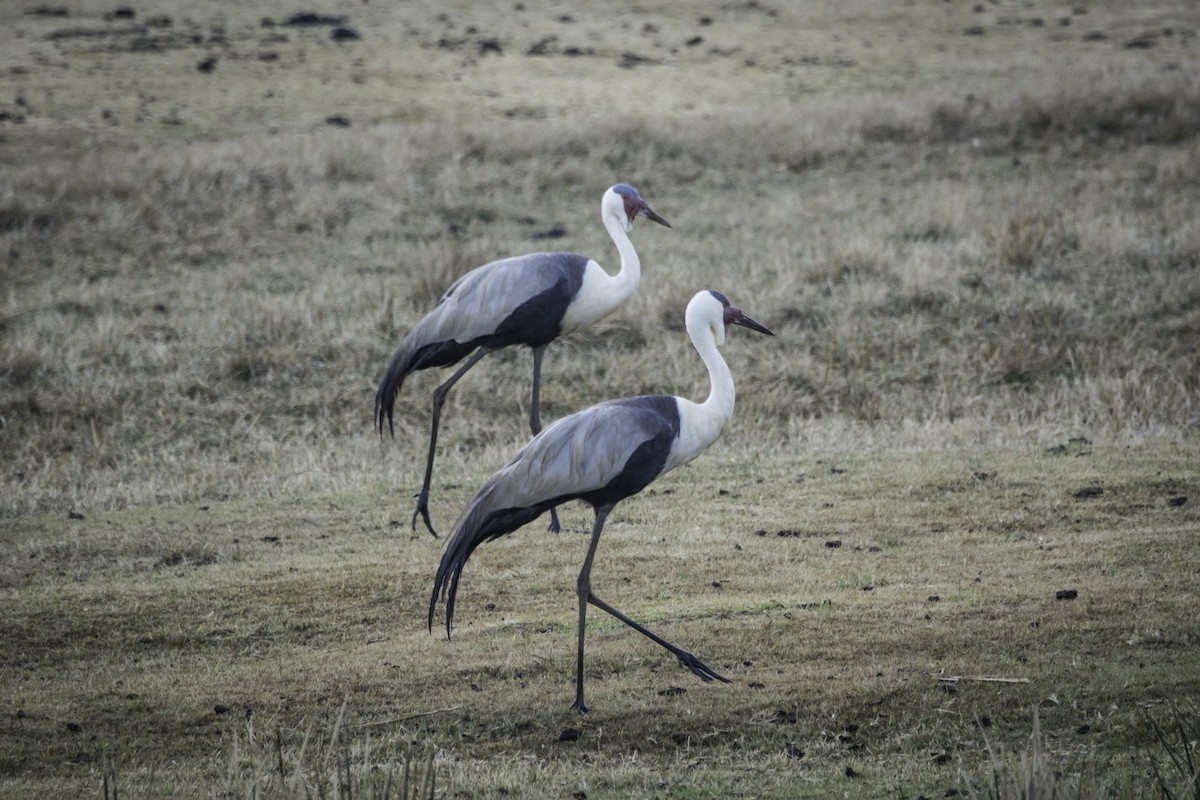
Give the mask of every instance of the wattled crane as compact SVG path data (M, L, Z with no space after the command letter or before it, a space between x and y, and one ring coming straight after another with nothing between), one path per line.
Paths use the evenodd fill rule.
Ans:
M450 633L459 579L470 554L481 544L508 534L560 504L578 498L594 508L595 519L587 554L577 580L578 620L576 697L572 707L585 714L583 665L586 610L589 603L619 619L671 652L702 681L729 681L690 653L663 639L596 596L591 589L590 572L605 519L618 502L639 492L661 475L695 458L714 442L734 411L735 390L732 374L717 348L724 343L728 325L740 325L771 336L772 332L737 309L718 291L701 291L690 300L685 315L687 331L710 376L710 393L702 404L675 396L643 396L607 401L558 420L536 436L505 467L488 479L459 517L436 574L428 617L431 632L438 598L445 599L447 637Z
M634 187L620 183L609 188L602 197L601 218L620 255L620 270L611 275L593 259L570 253L536 253L492 262L477 268L458 279L397 347L381 380L375 399L375 424L382 437L384 421L394 437L393 405L406 377L415 370L452 366L466 358L466 362L434 391L426 471L412 519L413 530L419 515L430 532L436 537L427 508L441 412L447 393L460 378L488 353L508 346L525 345L533 350L532 396L529 424L535 436L542 428L539 413L540 375L544 350L551 340L606 317L633 294L641 277L640 262L628 234L639 214L668 228L670 224L651 209ZM552 509L551 530L560 530L557 515Z

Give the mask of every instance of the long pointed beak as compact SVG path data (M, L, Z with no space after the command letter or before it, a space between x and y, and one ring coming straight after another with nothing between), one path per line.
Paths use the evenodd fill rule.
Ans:
M750 318L738 310L736 317L732 320L732 324L739 325L769 336L774 336L773 332L760 323Z
M672 227L667 220L662 217L646 204L643 202L639 209L639 213L648 219L666 227L670 228Z

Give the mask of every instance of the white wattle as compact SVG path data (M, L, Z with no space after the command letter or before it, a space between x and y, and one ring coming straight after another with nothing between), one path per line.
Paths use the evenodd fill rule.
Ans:
M630 297L636 289L640 279L640 260L628 235L624 217L624 205L620 197L611 191L606 193L602 203L602 222L617 248L620 259L620 268L615 275L611 275L594 260L589 260L585 267L583 281L574 299L568 307L560 324L561 334L565 335L580 327L590 324L610 314ZM616 198L615 208L610 208L611 198Z

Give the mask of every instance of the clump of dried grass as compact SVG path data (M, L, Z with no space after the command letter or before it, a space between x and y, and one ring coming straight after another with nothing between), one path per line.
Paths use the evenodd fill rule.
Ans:
M349 484L381 474L369 416L373 381L398 339L460 274L492 258L543 248L582 251L615 269L615 254L595 219L598 193L613 180L632 180L676 228L634 231L645 273L639 294L609 321L549 350L544 401L552 417L615 395L658 392L703 396L703 374L680 327L681 307L698 288L719 288L780 334L769 343L732 339L728 351L740 387L739 413L771 440L802 420L852 419L892 437L907 424L955 426L964 415L997 429L1078 426L1105 436L1184 435L1195 427L1196 378L1187 354L1198 333L1188 304L1200 241L1186 231L1196 213L1188 158L1166 158L1148 172L1138 151L1077 136L1089 111L1059 103L1053 91L1039 101L1063 117L1020 152L1033 171L1013 167L1011 151L961 138L1002 133L1031 143L1028 130L1007 130L1013 98L973 102L954 117L939 100L881 110L850 105L801 118L785 113L698 122L617 118L588 128L564 121L514 122L486 131L384 125L351 135L314 133L128 154L99 149L17 169L13 182L25 208L56 208L46 226L10 225L2 235L21 260L4 267L13 287L0 314L0 409L10 514L77 503L111 505L323 483L343 471ZM478 367L454 393L444 440L450 459L521 436L521 426L489 432L488 420L522 417L527 397L527 354L511 353ZM1187 124L1187 103L1139 102L1137 96L1186 97L1194 90L1172 74L1152 80L1114 74L1086 101ZM424 433L432 376L419 375L401 397L402 452ZM914 135L857 137L884 112L903 114ZM1158 192L1159 204L1121 202L1130 173ZM1168 155L1195 149L1194 138L1151 141ZM1066 173L1056 155L1064 147L1081 149ZM555 225L566 235L549 243L531 238ZM1126 126L1109 135L1149 147ZM579 158L548 157L562 148Z

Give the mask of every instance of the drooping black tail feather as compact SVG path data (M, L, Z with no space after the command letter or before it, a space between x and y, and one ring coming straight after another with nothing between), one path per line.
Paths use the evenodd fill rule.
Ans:
M380 383L375 399L375 422L377 430L382 438L385 418L390 432L394 438L393 415L395 401L407 376L413 372L429 368L454 365L473 352L481 345L482 340L473 340L463 343L452 339L445 341L427 341L429 334L426 328L436 325L436 320L431 322L432 313L401 342L394 353Z
M401 389L407 374L413 370L413 351L407 339L397 348L381 380L375 398L374 409L375 427L382 438L385 419L389 433L394 437L393 416L395 400Z
M458 582L465 564L475 549L481 544L503 536L534 520L555 504L547 502L528 507L492 509L491 502L496 484L490 481L477 493L459 519L441 560L436 575L428 611L428 628L431 633L436 607L439 597L446 601L445 621L447 638L450 639Z

